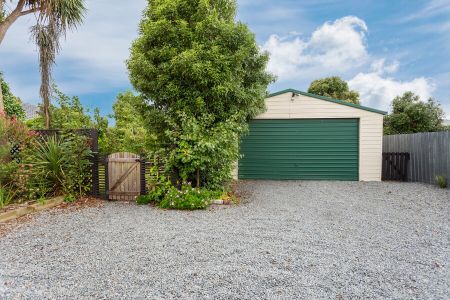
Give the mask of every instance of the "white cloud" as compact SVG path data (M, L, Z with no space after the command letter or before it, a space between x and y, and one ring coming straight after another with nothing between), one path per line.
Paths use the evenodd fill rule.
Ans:
M447 0L429 0L426 5L417 12L399 20L401 22L407 22L412 21L418 19L424 19L434 17L436 16L450 13L450 2Z
M420 96L422 100L426 100L433 95L432 94L435 89L435 85L430 80L423 77L416 78L410 81L400 81L384 76L376 71L369 73L359 73L354 78L349 81L349 87L359 92L361 97L362 103L369 106L378 108L388 110L392 99L399 95L401 95L407 91L411 91Z
M382 58L383 59L378 59L373 61L371 65L371 70L378 74L384 74L386 73L391 74L397 72L401 63L397 60L394 60L391 64L387 65L386 64L386 59Z
M262 48L271 54L268 70L278 76L279 82L304 82L308 84L314 79L332 75L339 75L345 78L352 78L349 82L350 88L359 92L364 105L388 110L392 99L408 90L417 94L424 100L432 96L436 86L431 80L423 77L414 78L408 81L401 81L391 77L400 69L400 63L397 59L389 60L383 57L376 58L369 54L366 42L367 24L362 20L353 16L347 16L332 22L327 22L315 30L308 39L297 36L280 37L276 35L272 35Z
M332 22L327 22L313 32L309 39L304 39L298 36L281 37L277 35L272 35L267 42L263 45L262 49L269 52L271 57L268 67L268 70L278 76L281 80L311 72L318 73L325 70L329 72L341 73L360 66L364 64L368 58L367 48L365 40L365 35L368 30L367 26L363 20L353 16L347 16Z
M143 0L133 1L115 1L112 6L110 0L86 0L88 9L84 23L80 26L76 32L69 33L66 40L62 43L62 50L57 59L54 75L57 84L67 93L79 95L94 92L104 92L127 87L129 83L125 62L129 55L129 50L131 43L137 36L138 24L147 1ZM29 102L35 103L39 101L38 90L40 77L37 66L38 62L35 44L30 41L29 28L33 23L34 16L21 18L12 26L0 48L0 57L9 59L0 59L0 70L5 71L5 76L18 96Z

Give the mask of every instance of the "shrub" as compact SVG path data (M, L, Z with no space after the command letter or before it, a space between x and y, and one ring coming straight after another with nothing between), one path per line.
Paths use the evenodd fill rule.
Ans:
M61 137L50 137L44 140L36 140L34 145L25 150L23 154L24 169L23 174L28 177L28 188L30 192L29 197L36 197L40 198L44 195L56 195L65 194L67 198L73 199L75 195L82 196L85 192L89 190L91 178L91 165L90 158L92 154L89 148L86 138L73 134L68 133Z
M136 203L139 205L145 205L149 204L153 202L149 196L150 195L141 195L136 198Z
M142 205L144 205L152 203L158 203L162 201L167 191L166 188L162 187L158 187L154 189L149 191L147 195L139 196L136 200L137 204Z
M159 164L157 158L153 158L153 163L145 180L149 183L147 187L149 191L147 195L137 197L136 202L141 205L145 205L151 203L160 203L172 185L166 176L160 173L159 168Z
M194 188L187 184L184 184L180 190L172 186L167 192L165 196L159 205L161 208L165 208L187 210L205 209L206 207L210 205L211 201L215 194L215 193L203 188Z
M10 118L0 114L0 186L3 189L7 189L15 192L10 195L20 196L21 192L25 190L21 185L23 180L18 176L20 156L16 153L10 151L13 149L20 150L26 148L30 141L32 140L33 134L29 132L26 126L21 122L14 118ZM11 197L7 197L9 202L15 201L18 199L12 199ZM3 199L5 199L6 192L2 191Z
M64 149L65 163L65 172L64 183L63 185L65 194L74 196L74 192L80 197L90 190L92 181L92 174L91 169L92 163L90 160L92 153L89 146L88 138L71 133L65 135Z
M448 184L446 178L443 176L436 176L436 181L439 187L444 189L447 188Z

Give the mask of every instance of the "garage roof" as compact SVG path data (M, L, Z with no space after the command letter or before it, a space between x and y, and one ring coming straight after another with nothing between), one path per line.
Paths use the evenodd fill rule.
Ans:
M272 97L283 94L288 93L293 93L305 96L314 98L331 102L347 106L376 113L381 114L386 116L387 112L375 109L360 105L351 103L345 101L317 95L300 91L293 89L287 89L275 93L269 94L268 98L269 97Z

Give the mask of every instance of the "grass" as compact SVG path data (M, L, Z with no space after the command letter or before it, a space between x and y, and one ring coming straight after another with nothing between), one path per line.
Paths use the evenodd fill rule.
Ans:
M441 175L437 176L436 177L436 181L439 187L444 189L447 188L448 184L446 178L443 176L439 176Z
M12 203L14 197L14 193L11 191L3 187L0 187L0 208L2 208Z

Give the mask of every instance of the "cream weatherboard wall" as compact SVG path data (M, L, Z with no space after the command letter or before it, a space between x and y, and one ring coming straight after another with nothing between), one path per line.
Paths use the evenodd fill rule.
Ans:
M355 118L359 119L359 181L381 181L382 155L383 121L383 113L375 110L358 108L301 94L290 92L280 93L266 99L266 103L267 111L254 119L328 119L344 118L346 119Z

